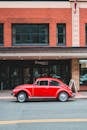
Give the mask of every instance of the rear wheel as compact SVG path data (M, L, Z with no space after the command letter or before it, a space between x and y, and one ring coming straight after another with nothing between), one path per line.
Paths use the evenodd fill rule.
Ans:
M17 101L23 103L21 102L25 102L27 98L27 96L25 92L20 92L17 96Z
M62 102L64 102L68 100L68 94L65 92L61 92L59 95L58 100Z

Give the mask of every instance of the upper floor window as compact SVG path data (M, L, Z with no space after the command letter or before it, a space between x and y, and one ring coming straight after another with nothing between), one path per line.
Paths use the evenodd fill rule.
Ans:
M66 24L57 24L57 44L61 46L63 45L63 47L66 43Z
M4 44L3 43L3 24L0 24L0 45Z
M87 22L85 25L85 38L86 42L85 40L86 43L86 47L87 45Z
M49 25L47 24L14 24L12 25L13 39L13 44L16 45L21 45L19 44L24 45L48 45L49 41Z

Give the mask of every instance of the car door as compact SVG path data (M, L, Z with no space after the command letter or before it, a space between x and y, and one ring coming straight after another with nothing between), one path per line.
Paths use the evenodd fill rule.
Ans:
M56 95L58 91L60 88L60 83L59 82L54 80L50 80L49 82L49 86L48 93L50 94L47 94L51 97L56 97Z
M37 81L37 82L34 87L34 96L39 97L46 97L47 96L47 92L49 87L48 84L48 80L41 80Z

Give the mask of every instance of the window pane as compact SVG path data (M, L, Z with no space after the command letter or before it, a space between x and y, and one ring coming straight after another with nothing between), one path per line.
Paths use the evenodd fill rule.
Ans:
M85 37L86 41L85 40L86 44L87 46L87 24L85 24L85 35L86 39Z
M87 60L80 60L80 85L87 85Z
M3 24L0 24L0 44L3 44Z
M61 35L59 35L58 39L58 43L63 43L63 36Z
M59 83L55 81L50 81L50 86L59 86Z
M64 24L57 24L57 38L58 40L57 41L58 45L65 45L66 43L66 25Z
M49 36L49 25L47 24L13 24L13 44L25 44L34 45L38 45L43 44L44 45L48 45L49 41L48 42Z

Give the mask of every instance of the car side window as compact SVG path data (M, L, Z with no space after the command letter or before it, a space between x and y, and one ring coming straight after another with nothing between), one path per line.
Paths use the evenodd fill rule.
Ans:
M49 84L51 86L59 86L59 82L51 80Z
M47 86L48 85L48 81L40 81L40 84L38 85L43 86Z

